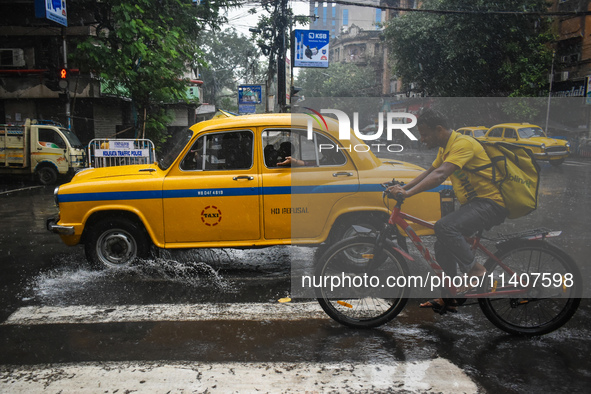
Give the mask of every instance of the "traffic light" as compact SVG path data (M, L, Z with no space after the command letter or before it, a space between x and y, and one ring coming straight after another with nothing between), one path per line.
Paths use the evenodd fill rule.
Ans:
M291 86L290 89L290 101L291 105L293 105L297 103L299 101L304 99L303 95L302 97L298 96L298 93L303 89L300 87Z
M59 88L65 91L68 87L68 82L69 70L65 68L61 68L60 70L59 68L59 79L58 84Z

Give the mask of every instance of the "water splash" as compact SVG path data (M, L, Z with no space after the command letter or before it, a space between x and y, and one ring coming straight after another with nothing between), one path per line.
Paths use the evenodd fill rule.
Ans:
M184 289L186 293L206 292L211 293L230 293L235 291L233 284L219 273L218 269L207 263L187 258L172 259L162 258L139 260L127 267L99 270L92 270L85 261L80 262L79 256L73 255L57 256L55 262L58 267L41 273L30 281L21 299L26 302L37 302L60 305L91 302L110 303L118 303L130 298L150 297L150 293L169 293L169 288Z

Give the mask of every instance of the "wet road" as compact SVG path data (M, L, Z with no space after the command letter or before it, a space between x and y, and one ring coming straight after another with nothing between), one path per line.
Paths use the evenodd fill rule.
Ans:
M404 312L393 322L374 330L355 330L344 328L323 315L315 303L304 299L281 305L277 300L290 294L290 247L276 247L253 251L217 250L177 252L119 271L93 271L86 266L82 247L67 247L45 230L44 220L55 212L51 188L36 188L0 194L0 252L2 268L0 292L0 392L120 392L136 390L140 392L266 391L447 392L587 392L591 382L590 335L591 305L586 298L574 318L562 329L540 338L517 338L502 333L484 318L477 305L464 308L458 314L441 316L417 308L419 300L410 300ZM558 168L543 164L540 208L526 218L504 224L497 231L510 232L540 226L562 229L565 233L554 242L568 250L588 276L588 257L591 253L589 207L582 204L591 194L591 162L571 159ZM404 159L426 166L429 162L424 153L410 152ZM297 254L311 257L313 248L298 248ZM9 185L13 189L32 185Z

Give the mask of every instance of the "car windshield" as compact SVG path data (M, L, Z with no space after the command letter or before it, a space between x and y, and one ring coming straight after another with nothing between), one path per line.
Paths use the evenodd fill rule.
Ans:
M160 169L165 170L169 168L187 144L191 140L193 133L193 131L189 129L184 130L176 133L164 144L160 160L158 162Z
M59 128L59 129L69 142L69 143L73 148L77 148L80 149L84 147L76 135L70 130L63 128Z
M524 139L528 138L537 137L546 137L545 133L544 132L541 128L537 127L526 127L524 128L520 128L518 131L520 138L524 138Z
M474 130L473 133L474 137L483 137L485 134L486 130L478 129L479 130Z

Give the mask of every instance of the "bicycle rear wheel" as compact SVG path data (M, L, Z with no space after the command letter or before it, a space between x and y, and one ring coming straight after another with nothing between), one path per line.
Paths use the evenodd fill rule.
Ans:
M484 314L495 326L511 334L524 335L542 335L560 328L571 318L578 308L582 291L581 275L577 266L570 256L559 248L544 241L528 241L524 240L515 242L497 252L496 256L516 274L510 274L493 259L489 259L485 265L487 272L487 279L481 291L488 293L494 291L520 290L527 289L523 294L496 298L479 298L479 304ZM492 280L488 279L492 272Z
M387 288L383 280L388 276L408 276L408 270L404 258L394 250L387 247L382 250L379 258L375 251L375 238L367 237L355 237L340 241L328 249L318 261L315 276L328 285L317 287L316 292L319 303L323 309L332 319L346 326L358 328L371 328L387 323L400 313L407 301L409 288ZM332 287L336 277L342 286L336 288ZM372 277L380 278L379 283L375 280L372 281ZM368 286L354 286L361 283Z

